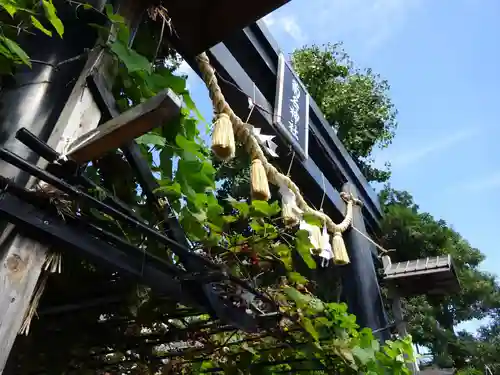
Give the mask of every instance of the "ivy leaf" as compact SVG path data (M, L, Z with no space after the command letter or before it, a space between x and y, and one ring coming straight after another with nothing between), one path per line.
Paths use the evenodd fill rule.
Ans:
M285 287L284 289L284 293L291 299L296 303L299 308L305 308L311 302L312 298L310 296L303 294L296 289L292 287Z
M305 317L304 317L300 319L300 323L305 330L312 336L315 341L318 341L319 339L319 335L314 326L312 322L309 318Z
M241 346L242 349L249 352L254 355L258 355L258 352L256 351L247 344L249 343L244 342Z
M125 21L124 17L116 13L114 13L112 5L108 4L105 7L105 9L106 15L111 22L116 23L124 23Z
M226 215L222 216L222 217L225 223L229 224L232 223L236 222L238 220L237 217L229 215Z
M181 187L179 183L175 182L167 185L163 185L154 190L154 193L164 193L172 198L178 199L182 196Z
M148 145L159 146L161 147L165 145L165 139L162 137L158 135L152 133L148 133L141 136L136 139L136 142L139 144Z
M356 370L357 368L357 366L355 364L355 360L352 352L350 348L342 347L337 347L336 350L341 357L349 363L351 367Z
M198 135L198 131L196 119L184 117L182 123L185 133L186 138L191 139L196 139L194 138Z
M159 68L150 76L146 80L148 85L153 89L157 91L160 91L169 87L175 94L180 95L184 93L186 89L186 78L174 75L169 69L165 68Z
M298 272L289 272L288 275L288 280L293 283L302 284L307 284L308 282L308 280Z
M38 19L33 16L30 16L33 26L38 29L44 33L49 36L52 36L52 32L44 27L40 22Z
M277 255L283 264L285 268L289 271L293 269L293 261L291 256L291 252L288 246L282 243L279 244L273 247L273 250Z
M183 95L183 99L186 106L190 111L194 112L196 116L200 121L205 122L204 118L203 117L197 108L189 93L186 91L181 95Z
M375 360L375 352L370 348L362 348L358 346L357 346L352 349L352 353L354 357L358 359L358 360L362 365L366 365L369 362Z
M0 54L4 56L8 59L12 59L12 54L10 50L6 47L5 46L0 44Z
M186 138L180 134L178 134L175 139L177 146L186 152L189 152L196 156L201 157L202 157L201 153L200 152L200 145L199 145L195 142Z
M308 224L317 226L322 227L323 225L320 219L313 215L309 213L304 213L303 216L303 220Z
M312 246L309 237L309 233L304 230L299 230L296 234L296 247L297 251L300 255L306 264L310 269L316 269L316 261L312 258L310 250Z
M251 204L252 207L254 212L258 214L258 216L270 217L276 215L280 210L279 205L273 203L273 204L270 205L267 201L254 200Z
M239 213L244 218L248 216L250 212L250 209L248 205L245 201L238 201L231 197L226 198L226 199L234 209L236 209Z
M13 18L18 9L17 7L11 4L2 2L1 4L0 2L0 6L4 8L7 13Z
M31 68L31 64L29 56L27 54L17 43L10 39L4 36L0 36L1 40L5 43L7 47L14 55L18 56L21 61L25 64Z
M51 0L42 0L42 2L45 12L47 18L58 34L62 39L64 32L64 26L62 22L58 16L57 15L56 9L53 4Z
M144 71L149 74L151 71L151 65L149 61L143 56L131 49L122 42L118 40L109 45L111 50L124 65L129 73Z

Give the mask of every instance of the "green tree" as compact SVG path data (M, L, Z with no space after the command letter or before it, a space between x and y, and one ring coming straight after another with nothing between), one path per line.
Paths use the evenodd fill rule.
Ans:
M385 182L390 178L389 165L384 171L373 166L372 152L376 147L385 148L390 144L394 136L396 127L396 111L388 95L389 84L370 69L364 70L356 69L351 59L341 48L340 44L327 44L321 47L314 45L301 48L293 52L291 59L294 69L306 86L328 122L337 130L337 135L359 166L369 181Z
M486 258L479 250L473 247L457 232L448 226L445 221L436 219L428 213L421 212L409 193L386 188L380 195L384 213L381 241L385 247L398 250L390 255L393 261L400 261L438 255L451 254L461 286L461 293L440 298L425 296L410 298L405 301L405 307L409 321L410 332L417 343L429 347L439 365L452 365L458 368L466 368L473 357L478 355L478 344L487 341L486 335L481 341L465 333L454 334L454 328L457 324L473 319L481 319L487 317L500 307L500 289L493 274L479 270L479 265Z

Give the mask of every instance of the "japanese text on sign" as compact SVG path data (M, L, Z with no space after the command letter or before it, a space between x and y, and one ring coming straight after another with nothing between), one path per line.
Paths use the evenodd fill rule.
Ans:
M300 115L299 111L300 107L299 105L300 93L299 85L296 79L293 79L292 84L292 97L290 98L289 107L291 117L288 123L289 129L294 138L298 141L299 140L298 129L298 124L300 120Z
M308 155L309 112L309 94L298 77L295 73L290 65L286 63L284 55L280 54L279 59L277 79L277 87L273 122L277 125L277 129L298 153L302 158L307 159Z

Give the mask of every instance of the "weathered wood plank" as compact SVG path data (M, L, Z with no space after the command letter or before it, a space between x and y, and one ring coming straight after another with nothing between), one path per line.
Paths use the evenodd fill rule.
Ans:
M72 142L67 151L67 156L78 163L82 163L95 160L112 150L116 149L126 144L136 138L163 124L180 116L182 103L180 98L168 89L161 92L156 96L110 120L97 128L90 131L82 135Z
M0 375L4 372L8 358L16 337L22 325L26 311L32 298L45 261L48 249L35 241L24 238L16 233L13 227L11 235L16 237L9 244L7 235L3 235L4 247L0 238L0 267L0 282L9 281L2 283L0 302L3 306L0 309ZM86 78L96 70L105 68L107 56L103 55L103 49L95 48L90 55L62 111L47 143L53 148L60 152L67 146L67 138L73 138L86 132L97 126L100 119L100 114L95 103L89 102L90 94L86 88ZM129 26L133 24L132 29L142 16L145 3L132 0L122 0L118 1L119 13L124 16ZM96 7L101 9L106 2L102 0L89 0ZM18 267L24 270L13 273L26 277L12 277L12 269ZM42 167L46 166L46 161L42 160L37 164ZM31 179L29 184L33 184L35 180ZM14 285L11 280L17 280Z
M8 251L2 262L2 269L0 273L0 358L2 361L0 364L0 373L2 373L7 359L18 332L22 324L25 313L30 303L31 297L36 286L41 272L46 252L42 245L27 238L17 235L16 231L13 225L9 225L7 229L10 233L6 237L2 245L2 249L8 247ZM25 298L26 294L29 298Z
M16 228L10 224L0 240L1 265L0 270L0 375L4 370L11 350L24 319L27 310L30 304L48 252L48 248L37 242L18 234ZM100 59L102 55L97 52L90 56L81 76L78 80L60 116L48 143L60 152L67 146L67 139L75 137L96 127L99 123L101 115L89 91L86 87L86 77ZM47 163L42 160L38 164L42 166ZM33 184L35 180L31 179L29 184Z

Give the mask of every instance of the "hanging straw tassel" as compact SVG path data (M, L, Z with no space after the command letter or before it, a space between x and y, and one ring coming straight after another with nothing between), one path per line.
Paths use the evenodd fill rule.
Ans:
M344 265L350 263L350 262L342 235L341 229L335 229L334 235L333 237L332 244L334 259L334 263L338 265Z
M256 200L261 200L265 201L269 200L271 196L266 172L262 163L260 159L256 158L252 159L251 172L251 190L252 198Z
M296 199L295 195L290 189L284 182L279 182L279 192L282 197L282 214L283 220L286 226L293 226L298 224L303 211L297 206Z
M229 160L235 156L235 141L232 123L231 124L230 117L225 113L221 113L217 115L217 118L214 125L212 139L212 150L217 157L225 161Z

